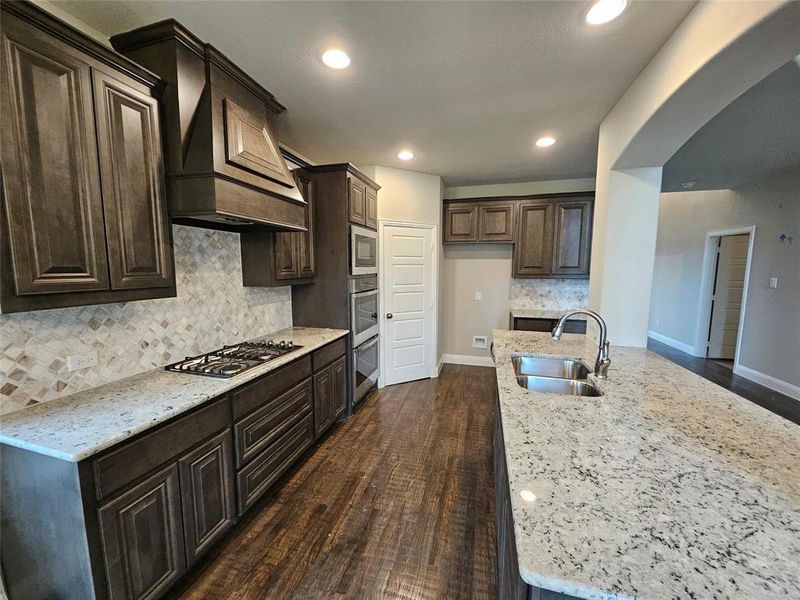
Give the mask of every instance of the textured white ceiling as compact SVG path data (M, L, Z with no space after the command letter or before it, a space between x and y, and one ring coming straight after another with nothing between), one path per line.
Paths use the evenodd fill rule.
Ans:
M442 175L448 185L590 176L595 172L598 127L605 115L694 5L694 1L635 1L619 19L601 27L589 27L584 20L590 1L522 2L300 2L65 0L52 3L108 36L172 16L234 60L275 95L289 110L278 119L280 140L318 162L344 161L402 167ZM352 57L352 67L341 72L328 69L318 60L322 51L333 44L344 48ZM533 141L544 134L555 135L559 144L549 149L534 149ZM413 162L404 163L395 158L399 148L408 146L417 153Z
M734 188L777 171L793 167L800 170L800 59L788 63L751 88L713 118L680 148L666 164L663 172L662 191L682 191L684 182L694 181L693 190L705 190Z

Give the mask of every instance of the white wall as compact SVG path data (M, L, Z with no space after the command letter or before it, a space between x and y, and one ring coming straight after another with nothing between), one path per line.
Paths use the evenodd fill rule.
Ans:
M664 193L661 197L650 320L650 330L679 342L694 347L700 329L707 328L708 323L699 323L701 284L706 232L755 225L755 236L740 355L741 366L800 387L800 270L800 168L793 172L784 172L733 190ZM778 289L768 289L769 277L779 277ZM793 237L793 243L778 241L782 233Z
M378 217L382 222L387 220L431 224L440 227L442 218L441 199L441 176L381 166L370 165L358 168L380 185L378 208Z

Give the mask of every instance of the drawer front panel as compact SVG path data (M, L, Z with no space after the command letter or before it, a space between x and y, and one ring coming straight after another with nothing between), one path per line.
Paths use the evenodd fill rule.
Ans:
M98 500L106 497L154 469L172 460L194 445L229 426L229 411L227 398L222 398L167 425L111 451L93 463Z
M281 393L307 378L311 376L311 357L307 355L268 374L254 382L232 392L232 410L234 420L238 420L271 400Z
M312 360L313 370L316 371L329 364L346 353L346 338L343 337L317 350L312 353Z
M238 469L254 457L263 449L273 442L288 429L312 409L312 381L310 378L269 402L235 425L236 464Z
M314 441L314 431L313 418L311 414L307 414L296 424L264 451L237 475L238 503L240 516L270 487L287 468L293 464Z

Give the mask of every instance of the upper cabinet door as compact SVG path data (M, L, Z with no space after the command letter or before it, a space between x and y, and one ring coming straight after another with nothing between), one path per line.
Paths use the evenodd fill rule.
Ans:
M524 201L519 204L518 235L513 255L514 273L515 277L533 277L551 274L553 237L553 203L534 201Z
M167 212L158 110L158 102L133 82L127 81L120 75L114 75L94 69L93 73L95 105L110 274L112 289L125 289L167 287L174 285L174 271L169 219Z
M377 191L369 187L366 187L365 218L365 226L374 230L377 230L378 219L377 208Z
M307 231L295 233L297 240L297 244L298 278L304 278L314 277L315 271L314 230L315 225L314 218L315 204L314 191L315 189L313 181L307 173L301 171L296 178L298 187L307 203L306 212L306 221Z
M477 204L455 203L453 204L445 204L444 213L444 242L473 242L477 241Z
M287 168L276 143L271 134L265 115L259 116L247 111L227 97L224 101L225 121L225 132L227 159L229 162L289 187L294 187L292 176Z
M4 13L2 25L2 166L5 190L6 225L17 295L100 290L109 289L100 183L92 105L92 91L89 67L76 50L24 24L15 17Z
M561 201L555 204L554 254L552 274L567 277L587 277L589 273L592 204L591 200Z
M513 214L514 205L511 203L488 202L479 206L478 219L479 237L479 241L484 242L509 242L513 241Z
M361 225L366 225L366 185L361 181L353 177L349 177L349 218L350 222Z

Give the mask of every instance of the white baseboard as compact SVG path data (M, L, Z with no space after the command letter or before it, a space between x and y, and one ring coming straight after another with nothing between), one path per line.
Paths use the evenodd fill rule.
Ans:
M443 354L443 363L454 364L494 367L494 362L491 357L487 356L457 355L455 354Z
M443 365L445 361L444 359L445 355L443 354L440 358L438 363L436 367L435 373L433 377L435 378L439 377Z
M664 335L651 330L648 330L648 337L681 351L689 354L693 356L698 356L695 352L695 347L689 344L684 343Z
M742 365L738 365L734 370L734 374L738 375L790 397L796 400L800 400L800 387Z

